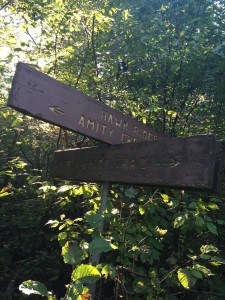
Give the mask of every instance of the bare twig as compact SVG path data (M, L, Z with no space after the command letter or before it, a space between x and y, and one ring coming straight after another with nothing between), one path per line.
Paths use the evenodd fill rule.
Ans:
M188 293L196 293L205 295L209 295L223 297L220 299L224 299L225 295L225 294L222 294L214 292L208 291L203 291L190 289L189 288ZM173 296L181 295L185 293L181 291L178 292L173 294ZM184 291L187 292L187 291L188 290Z
M84 69L86 61L86 59L84 58L82 63L80 71L77 78L75 86L77 87L80 79L82 75L82 73Z
M35 40L30 33L28 29L29 28L26 28L26 32L33 42L38 49L40 50L40 48L38 44L37 44ZM29 24L28 20L23 16L22 17L27 25L28 24Z
M99 77L99 73L97 59L95 45L94 33L95 27L95 15L93 15L92 24L91 41L92 46L93 58L96 71L96 75L97 79ZM97 91L98 98L100 102L102 102L101 93L100 91Z
M137 272L132 270L132 269L125 267L121 266L117 266L117 269L121 271L129 273L135 276L139 276L139 277L151 279L151 276L140 273Z
M165 280L173 273L177 271L180 267L181 266L177 266L167 274L164 278L160 280L160 284L161 283Z
M13 0L9 0L9 1L2 5L2 8L1 6L0 11L2 10L8 5L12 2L13 2Z

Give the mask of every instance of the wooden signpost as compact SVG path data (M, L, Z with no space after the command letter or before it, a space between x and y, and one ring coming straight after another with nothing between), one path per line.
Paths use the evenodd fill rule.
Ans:
M23 63L18 63L9 98L8 105L24 113L48 122L107 143L114 146L97 147L75 150L60 151L55 153L52 168L52 176L58 178L85 181L126 183L162 187L198 189L209 191L218 191L221 181L220 177L223 161L222 149L223 143L218 142L211 136L201 136L189 138L174 138L166 139L164 135L126 115L79 92L75 89L67 86Z
M116 145L57 151L54 155L52 166L52 175L54 178L78 181L106 182L145 185L159 187L184 188L207 191L217 191L220 189L221 173L223 169L223 159L222 146L221 142L217 142L213 136L198 136L187 138L171 138L148 142L143 142L120 145Z
M100 214L104 213L109 189L108 182L161 187L166 187L218 192L222 187L224 156L224 143L216 141L213 136L199 136L187 138L172 138L168 139L151 128L118 111L83 94L74 89L67 86L23 63L18 63L9 98L8 105L23 113L95 139L111 144L106 146L56 151L53 158L51 173L54 178L77 181L102 182L102 190ZM97 265L99 261L99 254L90 258L92 263ZM104 223L103 218L98 230L102 233ZM91 285L90 290L93 296L95 292L95 285Z
M116 144L140 141L149 141L158 139L165 136L157 132L148 126L108 106L85 95L75 89L68 86L40 72L26 64L18 62L9 98L8 105L23 113L64 128L109 144Z

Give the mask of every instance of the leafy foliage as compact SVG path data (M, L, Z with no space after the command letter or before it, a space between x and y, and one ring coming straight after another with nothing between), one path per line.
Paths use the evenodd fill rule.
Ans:
M37 281L33 281L29 280L20 285L19 289L25 294L29 294L28 295L32 294L36 294L45 296L49 297L48 296L52 294L46 290L48 289L41 283Z
M219 300L225 298L224 277L224 193L215 196L197 192L164 190L116 185L111 186L105 211L101 211L101 199L100 186L86 183L54 183L49 174L51 160L54 149L91 146L97 142L57 128L18 113L5 107L16 62L21 60L94 98L128 114L170 136L202 134L213 134L219 139L224 139L225 112L224 97L224 62L225 48L224 1L199 0L101 1L23 0L3 2L0 6L2 21L0 25L0 124L1 128L0 147L1 158L0 165L0 287L0 298L24 299L18 288L30 299L38 299L42 296L52 299L89 299L95 295L97 299L198 299ZM90 258L100 254L100 262L95 265ZM103 221L105 230L100 230Z

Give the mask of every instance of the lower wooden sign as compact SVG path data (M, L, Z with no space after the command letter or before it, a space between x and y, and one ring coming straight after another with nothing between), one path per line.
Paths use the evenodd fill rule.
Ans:
M213 136L196 136L188 138L172 138L153 141L116 145L57 151L54 154L51 171L52 176L56 179L79 181L98 182L105 182L131 184L145 185L157 187L165 187L189 189L196 189L206 191L219 191L222 181L223 166L224 160L221 142L217 142Z

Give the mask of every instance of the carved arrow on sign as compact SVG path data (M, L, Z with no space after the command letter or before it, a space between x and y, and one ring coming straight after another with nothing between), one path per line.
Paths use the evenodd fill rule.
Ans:
M57 114L64 114L64 112L57 106L49 106L49 109L53 112Z

